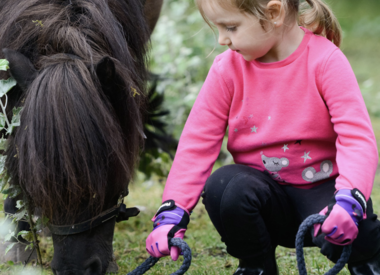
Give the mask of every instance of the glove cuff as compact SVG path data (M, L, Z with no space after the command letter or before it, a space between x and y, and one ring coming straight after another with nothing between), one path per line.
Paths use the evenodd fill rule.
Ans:
M353 197L359 202L362 207L364 213L366 213L367 207L367 202L365 197L362 192L361 192L356 188L352 190L351 189L351 193L352 197Z
M365 213L367 209L367 203L365 197L357 188L351 190L347 189L342 189L337 191L335 195L335 198L336 202L341 201L343 201L349 203L359 203L361 210L362 208L363 213Z
M335 195L336 204L340 205L340 206L348 212L352 218L357 224L365 217L366 209L366 202L362 193L357 189L350 190L348 189L340 189Z
M152 220L154 220L154 225L153 223L154 230L158 228L163 225L167 225L169 224L174 225L177 227L175 228L187 229L187 226L190 220L189 215L186 211L175 204L174 200L167 200L160 206L156 214Z

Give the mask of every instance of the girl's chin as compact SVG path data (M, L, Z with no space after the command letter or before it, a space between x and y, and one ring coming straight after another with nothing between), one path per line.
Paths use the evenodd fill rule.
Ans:
M255 59L256 58L252 58L254 57L247 55L243 55L242 53L242 57L247 61L251 61Z

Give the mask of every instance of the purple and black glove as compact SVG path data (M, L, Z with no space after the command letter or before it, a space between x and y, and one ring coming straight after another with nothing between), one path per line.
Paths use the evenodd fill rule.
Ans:
M189 222L189 216L188 212L177 206L173 200L166 200L161 206L158 210L152 221L154 221L153 230L150 234L146 240L146 249L151 256L158 258L170 255L175 262L178 258L181 250L177 247L170 247L169 242L170 238L179 238L183 239L187 226Z
M357 189L350 190L348 189L343 189L338 191L332 199L330 204L319 213L322 215L326 215L327 217L323 224L314 225L314 236L316 237L321 229L322 232L326 234L325 239L330 242L337 245L347 245L352 243L356 238L358 234L358 229L359 223L365 216L367 205L364 195Z

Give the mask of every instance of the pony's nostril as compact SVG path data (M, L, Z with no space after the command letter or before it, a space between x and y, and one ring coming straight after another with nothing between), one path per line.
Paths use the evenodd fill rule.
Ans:
M88 261L85 265L85 271L84 275L101 275L102 273L102 265L101 261L97 256L96 258L92 258L88 260Z

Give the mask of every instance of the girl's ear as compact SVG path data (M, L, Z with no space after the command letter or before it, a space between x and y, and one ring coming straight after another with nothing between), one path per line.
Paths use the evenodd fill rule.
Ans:
M286 14L281 1L275 0L271 0L267 5L267 17L272 23L275 27L279 27L282 26L285 20Z
M9 49L5 48L3 51L5 57L9 62L10 72L11 76L15 79L17 83L23 91L26 91L29 86L37 76L37 71L31 62L27 57L20 53L16 51Z
M108 86L113 83L113 82L115 78L115 65L113 61L108 57L104 57L96 66L96 72L99 80L102 85L107 87Z

